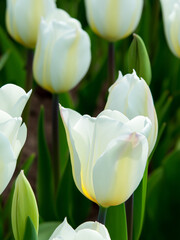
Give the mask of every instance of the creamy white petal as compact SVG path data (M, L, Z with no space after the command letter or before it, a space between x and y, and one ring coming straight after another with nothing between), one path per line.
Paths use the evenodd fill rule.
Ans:
M7 84L0 88L0 109L8 113L13 117L20 117L26 104L32 92L32 90L31 90L27 93L20 87L16 85L12 84Z
M66 219L66 217L63 222L63 223L60 224L55 230L52 235L49 239L50 240L57 239L61 240L59 239L66 240L74 240L76 233L74 229L69 225Z
M154 146L154 143L152 137L152 124L149 118L142 116L138 116L134 118L126 123L127 127L128 125L132 131L137 132L142 134L148 139L149 147L149 154L150 154Z
M155 144L157 138L158 128L158 124L157 117L154 105L152 96L149 88L145 81L143 79L139 79L134 70L132 74L128 74L124 76L120 73L118 78L116 82L113 84L109 90L109 94L105 108L106 109L116 110L119 111L128 117L130 120L135 117L141 115L147 117L151 120L152 126L151 136L149 138L150 148L150 152L151 152Z
M17 160L12 150L11 144L10 143L7 137L0 132L0 169L0 194L2 193L8 184L10 180L11 179L15 169L16 164L16 160Z
M25 124L23 123L21 127L19 129L17 136L17 138L13 147L14 155L15 153L16 158L18 158L20 152L25 143L27 136L27 128Z
M139 184L143 176L147 160L148 154L148 143L146 138L142 135L135 133L130 134L132 135L122 135L110 143L106 151L97 161L95 166L93 170L93 181L96 198L98 203L104 207L106 207L120 204L127 200L135 190Z
M88 229L84 229L82 230L77 232L77 234L75 236L74 240L106 240L106 239L102 237L99 233L93 230Z
M55 9L55 1L53 0L7 0L6 19L6 23L9 34L17 41L22 44L28 47L33 48L35 47L36 43L39 26L41 18L41 17L46 16L53 10Z
M133 0L135 1L127 0L97 0L99 1L93 0L85 0L86 12L88 22L94 32L104 38L110 41L115 41L126 37L132 33L137 26L139 22L141 16L143 5L143 0Z
M98 222L88 221L90 222L86 222L77 227L75 231L77 232L82 230L87 229L93 230L99 233L103 238L103 239L110 240L110 237L108 232L105 226L102 224Z
M178 57L180 57L180 27L179 29L180 21L180 1L178 0L160 0L161 3L163 16L165 33L169 47L174 54Z
M71 158L71 162L73 175L74 180L76 185L79 190L83 193L81 185L81 166L79 157L76 150L74 141L72 137L72 132L71 134L72 129L76 123L82 116L78 113L75 111L70 109L64 108L60 105L60 111L61 115L64 125L66 133L69 149Z

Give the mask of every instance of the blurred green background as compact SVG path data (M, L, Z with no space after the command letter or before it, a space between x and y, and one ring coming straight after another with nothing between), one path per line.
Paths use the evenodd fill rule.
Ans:
M144 40L150 58L152 69L152 80L150 86L154 100L157 112L159 125L159 141L151 160L149 167L148 176L147 195L144 222L142 232L140 239L146 240L159 239L180 239L179 227L180 221L180 141L180 60L173 55L168 48L164 33L160 3L158 0L145 0L143 12L140 23L135 32ZM78 87L69 94L62 94L59 99L63 105L73 107L83 114L85 113L95 115L104 108L108 88L107 69L108 42L100 38L93 33L89 27L86 20L85 9L83 0L57 0L57 6L65 10L73 17L77 18L91 37L92 61L89 71ZM53 207L53 195L48 198L46 202L42 203L44 194L48 194L45 189L40 191L39 187L46 183L38 180L39 188L35 188L36 184L34 178L34 170L29 172L28 178L39 196L38 200L41 218L41 222L52 221L62 221L64 217L69 214L70 223L76 226L86 219L94 218L97 209L92 208L91 203L82 196L75 187L72 179L70 165L68 158L68 151L63 128L61 123L62 142L64 151L60 157L67 160L62 163L62 177L57 196L57 201L56 212L61 214L54 214L51 207L45 210L51 201ZM5 14L6 0L0 0L0 86L9 83L14 83L25 88L27 49L12 40L8 34L5 25ZM12 239L10 223L10 204L11 198L5 193L1 196L0 215L0 239ZM127 72L127 53L133 37L131 36L115 43L116 78L119 70L125 75ZM41 112L38 131L42 145L39 145L39 153L47 155L43 151L45 142L42 141L43 127L44 115L42 110ZM33 86L35 94L41 94L42 105L45 104L45 98L50 99L49 94L40 92L34 82ZM43 172L41 168L41 161L40 157L35 159L33 170L38 164L38 174L43 178ZM25 167L29 169L32 161L30 158L29 165ZM47 159L45 166L48 168L49 160ZM45 115L50 110L45 107ZM52 173L47 172L47 175L51 178ZM48 228L42 225L43 231ZM52 222L52 228L57 224ZM29 121L28 128L32 127ZM40 113L40 106L37 111ZM78 207L81 202L81 209Z

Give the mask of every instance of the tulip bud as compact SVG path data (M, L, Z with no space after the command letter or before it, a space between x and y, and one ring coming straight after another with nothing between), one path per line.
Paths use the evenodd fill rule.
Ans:
M50 240L62 240L60 239L67 240L107 240L111 240L108 232L105 226L102 224L98 222L86 222L82 224L74 230L67 222L66 218L56 229L52 235L49 239Z
M47 15L55 8L55 4L54 0L7 0L6 21L7 29L10 35L18 42L30 48L34 48L36 44L38 31L41 18L43 15L43 17Z
M162 8L164 24L165 33L166 37L169 47L174 54L178 57L180 58L180 43L179 39L180 33L180 1L174 0L160 0Z
M90 45L90 40L88 34L82 30L81 25L77 20L70 17L64 10L57 9L50 15L46 18L42 19L40 26L37 45L36 47L33 66L34 75L35 79L40 86L45 89L53 93L58 93L70 90L77 85L86 73L89 67L91 58Z
M141 15L143 6L143 0L117 0L119 1L113 0L100 0L96 1L92 0L85 0L86 13L89 24L93 31L98 35L110 41L116 41L126 37L130 35L134 31L138 24L140 20Z
M37 233L38 233L39 222L39 218L38 209L35 197L31 187L22 170L16 180L12 204L11 219L12 217L12 227L15 240L23 240L24 236L27 219L29 216L35 228Z
M111 86L109 90L109 94L105 108L106 109L116 110L126 115L130 119L132 119L139 115L147 117L151 120L152 125L152 129L150 135L148 136L149 148L149 154L150 154L155 144L157 138L158 128L158 124L156 112L151 92L149 87L143 79L138 77L135 71L132 72L134 73L123 76L121 72L119 72L119 76L115 83Z
M83 116L72 110L61 107L60 109L66 132L71 159L74 180L77 187L86 197L104 207L106 207L118 205L126 201L133 193L139 184L143 176L148 156L148 143L147 139L150 135L152 126L151 121L147 118L142 116L138 116L131 120L121 113L117 111L105 110L99 114L95 119L87 115Z
M133 34L134 38L131 45L129 49L128 56L128 72L132 72L134 68L138 76L143 78L147 83L149 85L150 85L151 79L151 67L149 57L144 43L141 37L136 34Z

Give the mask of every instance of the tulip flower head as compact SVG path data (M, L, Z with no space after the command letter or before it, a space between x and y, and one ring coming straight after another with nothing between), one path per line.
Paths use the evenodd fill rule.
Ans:
M25 125L26 124L22 124L22 119L21 117L15 118L12 117L7 113L1 110L0 111L0 147L1 151L0 162L0 194L3 192L10 180L14 172L16 164L17 159L22 148L25 142L27 134L27 129Z
M49 239L50 240L62 240L60 239L67 240L111 240L108 232L105 226L102 224L98 222L86 222L82 224L74 230L67 222L67 220L65 219L62 224L59 225L56 229L52 235Z
M87 19L91 28L96 34L110 41L116 41L126 37L130 35L134 31L138 24L140 20L141 15L143 6L143 0L106 0L85 0Z
M58 93L70 90L77 85L86 73L89 67L91 58L90 45L90 40L88 34L82 30L80 22L75 19L71 18L64 10L56 9L47 18L43 18L41 22L40 27L33 65L34 75L35 79L39 85L52 93Z
M75 183L78 188L86 197L104 207L114 206L122 203L127 200L138 186L143 176L148 156L148 143L147 139L151 132L151 121L146 117L138 116L130 120L124 115L118 111L106 110L102 112L95 118L85 115L83 116L73 110L60 107L61 114L65 128L70 152L73 175Z
M0 194L2 193L9 182L14 172L16 164L17 159L22 148L25 142L27 134L27 129L25 125L26 124L22 124L22 118L20 117L27 102L31 94L32 90L27 93L20 87L13 84L6 84L0 88L0 147L1 151L0 164Z
M121 72L119 72L119 76L115 83L111 86L109 90L109 94L105 108L106 109L116 110L126 115L130 120L139 115L147 117L151 120L152 126L151 132L148 138L149 146L149 155L154 147L157 138L158 128L158 124L156 112L153 101L152 95L148 85L143 79L138 77L135 71L132 72L134 73L123 76Z
M7 29L10 35L18 42L30 48L34 48L36 44L38 31L41 18L47 15L54 9L55 9L55 1L53 0L7 0L6 21Z
M180 58L180 0L160 0L162 8L164 24L165 33L166 37L169 47L174 54L178 57Z

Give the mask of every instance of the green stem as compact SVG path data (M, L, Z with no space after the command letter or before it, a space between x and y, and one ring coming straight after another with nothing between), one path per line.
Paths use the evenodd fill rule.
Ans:
M98 217L97 221L105 225L107 210L107 208L102 208L104 207L99 206L99 210Z
M59 164L60 159L59 154L60 156L59 149L59 98L58 94L53 94L53 98L52 115L52 144L53 162L54 175L55 189L56 192L58 185L60 177L60 162Z
M126 212L127 222L128 236L128 240L132 240L133 238L133 217L134 201L134 194L132 194L132 195L126 202Z
M108 50L108 73L109 83L110 87L114 82L115 78L115 52L114 43L110 42L109 41Z

